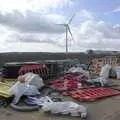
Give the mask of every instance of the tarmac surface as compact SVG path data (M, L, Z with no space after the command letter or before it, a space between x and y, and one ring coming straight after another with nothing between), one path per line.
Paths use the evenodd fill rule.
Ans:
M120 95L118 96L116 96L103 99L99 100L96 102L92 102L86 103L84 101L84 103L79 102L77 103L82 104L86 106L88 110L88 115L86 120L119 120L120 118ZM59 115L47 114L43 113L42 109L37 112L19 112L15 111L8 107L9 108L0 108L0 120L81 120L81 118L79 117L75 117ZM120 85L120 81L116 80L114 80L114 83ZM66 100L72 100L71 98L67 97L63 98ZM119 88L120 88L120 86L116 87Z

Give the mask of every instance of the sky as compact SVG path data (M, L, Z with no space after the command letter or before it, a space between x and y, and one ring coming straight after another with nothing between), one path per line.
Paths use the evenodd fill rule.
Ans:
M70 34L68 32L68 44L69 52L78 52L85 51L89 49L98 50L115 50L119 51L120 49L120 0L0 0L0 52L65 52L65 26L58 24L66 24L70 20L72 16L74 16L69 26L73 36L73 39Z

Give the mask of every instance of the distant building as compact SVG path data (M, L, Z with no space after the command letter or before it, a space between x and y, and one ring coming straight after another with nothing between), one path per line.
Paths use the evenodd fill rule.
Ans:
M109 55L111 56L99 56L98 58L98 56L91 59L91 63L90 68L91 72L94 73L99 74L101 70L102 67L107 64L112 65L110 66L114 67L118 65L120 65L120 57L119 56L115 56Z

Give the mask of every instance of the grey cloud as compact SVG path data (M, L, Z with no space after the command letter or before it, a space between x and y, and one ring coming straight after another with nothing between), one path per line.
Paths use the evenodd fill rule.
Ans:
M106 40L109 42L104 42L100 40L98 41L96 42L98 43L93 43L88 45L88 46L86 47L91 48L102 50L108 50L112 49L110 50L115 49L113 50L117 49L115 50L120 50L119 47L120 42L119 44L118 41L112 41Z
M11 43L45 43L60 46L58 47L63 47L63 45L61 45L57 39L57 36L56 38L52 37L49 37L45 35L40 36L42 35L37 35L36 37L36 34L31 34L33 35L27 34L28 35L24 34L12 34L14 35L10 35L6 42Z
M55 23L54 18L53 18L49 16L40 14L37 12L28 11L26 14L27 15L24 15L21 13L17 11L12 12L14 13L8 13L4 14L0 13L0 24L4 25L9 27L20 31L21 32L36 33L63 33L65 30L63 26L61 26L55 25Z
M100 21L88 21L81 23L82 25L77 28L77 29L73 32L77 34L73 34L75 35L76 44L73 46L80 46L77 48L92 49L99 49L106 50L104 49L108 50L109 49L120 50L120 25L114 25L108 24L104 22Z
M78 50L82 48L87 49L91 48L92 49L120 49L119 47L120 43L120 26L118 25L113 25L107 24L103 22L97 21L88 21L81 23L83 25L81 25L76 28L73 27L72 30L74 38L74 41L71 41L72 43L71 49L74 50L74 49L78 49ZM45 43L59 46L63 48L64 46L65 48L65 38L64 34L62 35L55 34L53 37L53 35L43 34L38 34L34 33L30 34L22 34L22 36L19 32L16 36L17 37L13 36L15 35L11 36L11 40L15 42L28 43ZM68 36L69 42L70 44L70 39Z
M44 43L53 44L57 44L55 41L48 38L44 39L40 39L32 37L27 37L29 36L25 37L18 38L20 42L25 43L23 42L28 43Z
M83 22L81 26L78 28L83 31L78 33L81 35L79 36L83 35L81 36L85 37L87 36L88 37L87 39L94 37L98 38L101 37L99 38L112 39L116 39L120 38L120 26L118 25L116 25L118 26L109 24L102 22L104 21L85 21L87 22Z
M72 26L72 31L74 39L73 43L71 47L69 46L72 51L76 50L79 51L82 49L90 49L111 50L120 50L120 26L119 24L117 25L108 24L102 21L88 20L87 21L81 22L81 24L80 25L76 27ZM31 43L46 43L54 46L58 46L62 47L60 49L62 50L65 46L65 38L64 34L54 34L33 33L28 32L26 33L22 33L18 32L18 34L11 36L11 38L9 37L8 41L11 42ZM70 40L68 36L68 38L70 44ZM33 47L34 49L34 46Z
M104 38L112 39L116 39L120 38L120 26L115 27L112 25L102 24L104 25L98 25L97 28L99 32L103 34Z

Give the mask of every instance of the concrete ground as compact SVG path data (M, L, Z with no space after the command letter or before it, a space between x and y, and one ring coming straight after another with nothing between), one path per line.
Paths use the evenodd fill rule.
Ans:
M87 120L119 120L120 118L120 95L118 96L116 96L100 100L99 100L96 102L88 103L84 103L79 102L77 103L82 104L86 106L88 110L88 115ZM0 108L0 120L80 120L80 117L75 117L67 116L57 115L47 114L43 113L42 109L37 112L19 112L15 111L8 107L9 108ZM120 81L114 80L114 83L120 85ZM66 100L72 100L71 98L67 97L63 98ZM119 86L118 88L120 88Z

